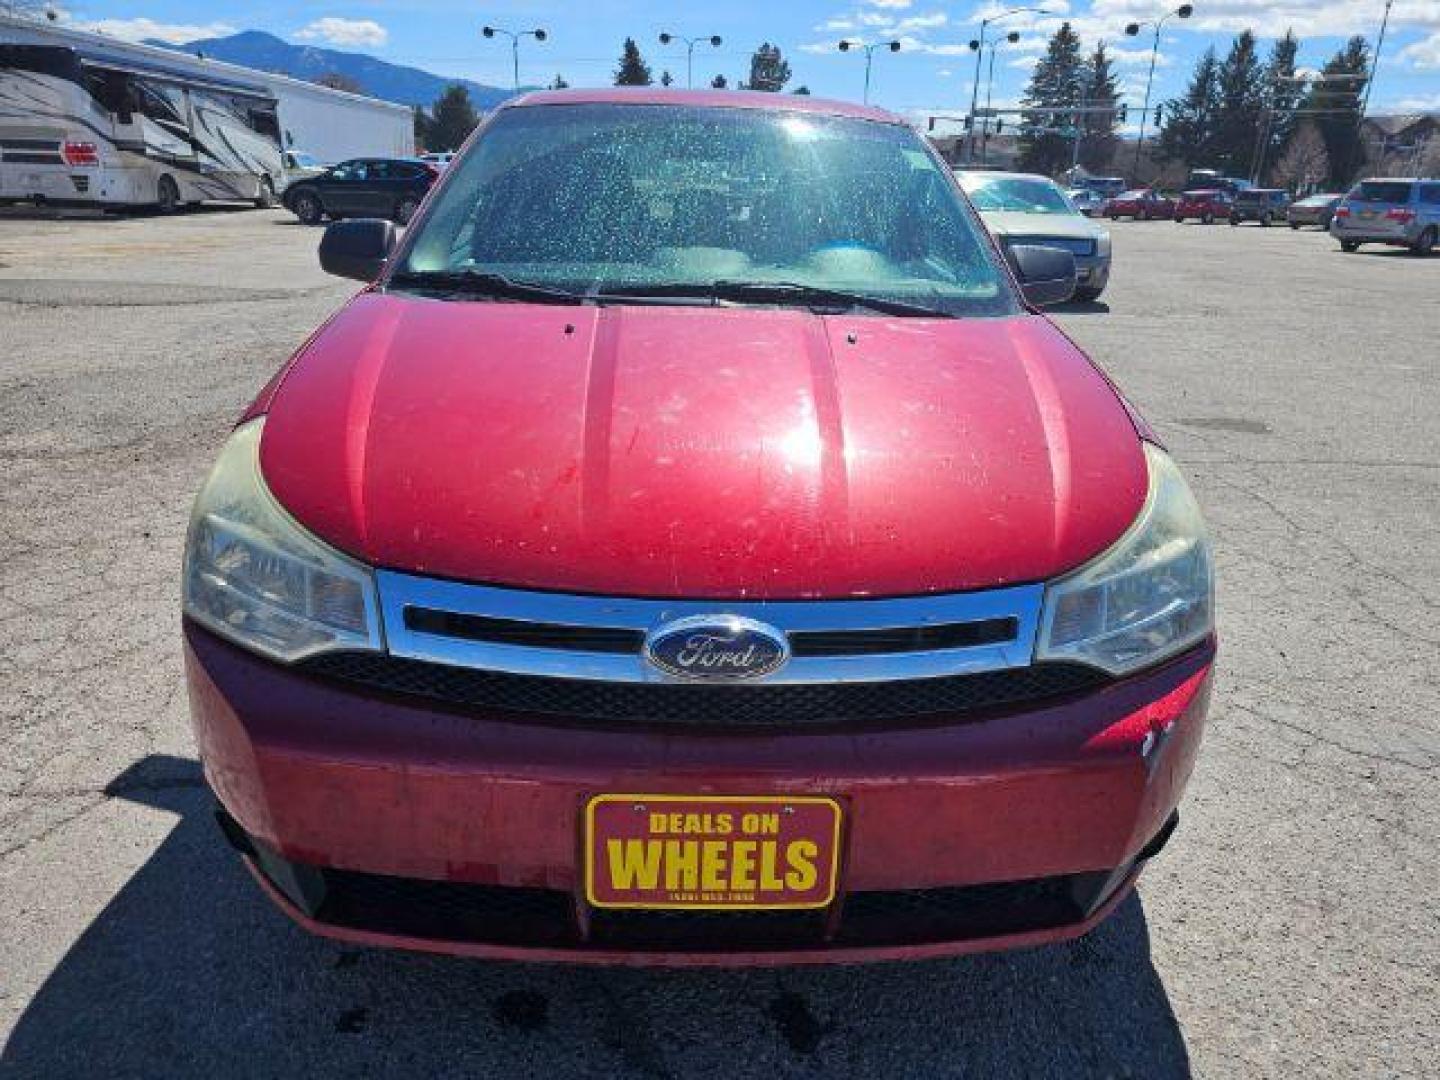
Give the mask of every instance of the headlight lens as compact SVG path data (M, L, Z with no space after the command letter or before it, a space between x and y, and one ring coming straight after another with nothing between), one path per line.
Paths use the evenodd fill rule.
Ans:
M263 417L234 431L197 498L187 538L183 583L185 613L216 633L263 654L288 663L326 650L382 648L373 573L308 533L285 512L265 486L258 463Z
M1147 497L1142 513L1120 541L1090 564L1047 587L1037 658L1081 661L1115 674L1126 674L1175 654L1204 639L1214 627L1211 549L1199 508L1179 470L1164 451L1147 443L1144 447L1150 476Z

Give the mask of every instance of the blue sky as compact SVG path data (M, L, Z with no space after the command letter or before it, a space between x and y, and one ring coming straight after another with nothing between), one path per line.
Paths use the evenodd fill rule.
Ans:
M732 0L716 3L586 0L581 4L524 0L488 4L447 0L344 0L316 3L299 0L61 0L64 20L128 37L158 36L178 41L241 29L262 29L291 40L367 52L381 58L498 85L510 84L509 43L482 40L478 27L487 22L517 30L542 25L551 37L545 45L527 41L521 55L521 82L541 83L560 72L574 85L608 84L624 36L635 36L656 73L666 67L684 82L684 49L659 45L658 32L723 37L722 47L696 46L696 83L723 72L733 83L747 74L749 53L762 39L780 43L791 63L795 80L826 96L855 99L861 96L864 60L860 52L839 53L838 40L902 41L900 53L876 53L871 101L910 114L965 111L976 66L967 46L981 19L1015 5L980 2L948 3L920 0ZM1354 32L1375 41L1385 0L1196 0L1192 18L1167 22L1161 40L1154 101L1179 93L1199 53L1210 43L1223 51L1233 34L1248 27L1267 40L1293 26L1302 40L1301 65L1318 67ZM1125 38L1125 23L1157 16L1177 6L1177 0L1020 0L1054 13L1013 15L998 25L1022 32L1019 43L1003 46L997 58L994 93L998 104L1016 100L1048 33L1065 17L1077 26L1088 49L1101 37L1113 47L1129 102L1142 99L1151 38ZM1395 0L1371 112L1440 110L1440 0Z

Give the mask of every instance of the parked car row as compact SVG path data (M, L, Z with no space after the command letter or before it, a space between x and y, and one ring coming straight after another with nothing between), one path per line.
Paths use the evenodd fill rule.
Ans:
M1232 192L1222 188L1193 189L1173 197L1156 188L1137 188L1105 201L1101 213L1113 221L1128 217L1138 221L1169 219L1178 222L1193 220L1207 224L1224 219L1234 226L1251 221L1263 227L1284 223L1294 230L1309 226L1331 232L1345 251L1353 251L1366 242L1408 247L1418 254L1429 254L1440 241L1440 179L1380 178L1360 182L1347 194L1319 193L1294 201L1284 189L1245 188Z

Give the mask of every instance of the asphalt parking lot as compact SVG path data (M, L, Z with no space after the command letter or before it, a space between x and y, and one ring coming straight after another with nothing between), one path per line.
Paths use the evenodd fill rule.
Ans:
M1440 483L1440 261L1378 250L1343 256L1324 234L1162 222L1115 224L1115 275L1103 303L1056 314L1147 415L1189 472L1217 537L1223 672L1206 742L1175 840L1112 919L1082 941L1018 953L915 965L725 972L615 971L480 963L356 949L308 937L272 909L216 835L189 732L179 661L178 567L189 502L233 418L281 362L352 288L319 272L313 253L319 236L280 212L209 211L168 218L57 220L0 216L0 1023L4 1077L325 1076L1433 1076L1440 1005Z

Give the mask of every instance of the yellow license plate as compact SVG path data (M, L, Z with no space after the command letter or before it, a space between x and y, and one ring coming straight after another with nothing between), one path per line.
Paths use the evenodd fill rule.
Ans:
M842 810L835 800L823 797L691 796L644 794L604 794L589 799L584 812L584 869L587 902L598 908L734 910L821 908L831 904L836 892Z

